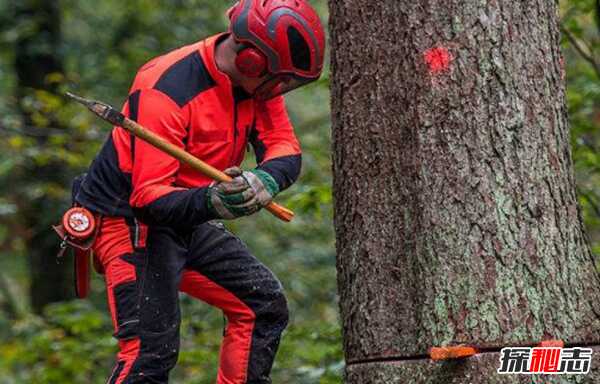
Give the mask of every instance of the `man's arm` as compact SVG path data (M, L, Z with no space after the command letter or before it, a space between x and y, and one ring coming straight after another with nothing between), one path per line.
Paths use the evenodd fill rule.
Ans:
M287 113L284 98L281 96L257 105L256 128L251 132L250 141L254 148L258 165L257 169L266 172L275 180L279 188L279 192L289 188L298 178L300 174L302 161L300 145L297 139Z

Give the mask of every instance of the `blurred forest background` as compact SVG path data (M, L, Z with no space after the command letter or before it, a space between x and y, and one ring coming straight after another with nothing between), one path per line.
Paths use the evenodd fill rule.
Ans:
M84 171L112 128L93 117L90 113L60 96L68 90L121 107L136 70L151 58L225 29L227 22L224 13L233 1L195 0L119 0L88 1L0 0L0 383L104 383L113 364L116 349L101 276L94 276L92 297L85 301L69 300L44 306L46 301L67 295L63 292L72 282L51 281L48 286L36 286L40 276L47 272L39 258L54 262L58 242L49 230L70 203L70 179ZM273 374L275 383L340 383L343 369L340 328L338 324L331 188L329 94L327 73L322 80L287 96L288 107L304 149L304 167L301 181L278 200L297 211L297 220L285 226L265 213L228 224L282 280L290 300L291 321L283 339ZM574 155L582 211L595 254L600 255L600 28L597 0L567 0L561 2L566 75ZM213 383L216 375L218 349L224 322L220 312L183 295L182 353L172 376L174 383ZM327 2L312 1L326 22ZM253 166L253 156L248 156L248 166Z

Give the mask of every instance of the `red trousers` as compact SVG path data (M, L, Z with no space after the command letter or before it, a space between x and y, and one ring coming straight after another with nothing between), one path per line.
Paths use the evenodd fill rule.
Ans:
M288 322L287 303L280 283L271 272L252 255L241 241L220 224L211 222L199 225L183 235L167 227L147 227L134 220L119 218L105 218L94 246L94 252L104 268L109 307L119 348L116 365L107 383L167 383L169 372L176 363L179 350L180 313L178 296L180 291L221 309L228 321L221 347L217 384L270 383L270 372L281 334Z

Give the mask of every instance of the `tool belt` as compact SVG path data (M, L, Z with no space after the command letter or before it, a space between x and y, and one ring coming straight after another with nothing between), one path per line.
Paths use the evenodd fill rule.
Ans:
M83 207L78 206L74 206L63 215L62 221L59 225L53 226L54 230L62 240L57 258L59 260L64 257L65 253L72 248L74 255L74 265L75 289L77 297L82 299L88 296L90 289L90 261L92 257L92 247L98 234L101 224L102 216L93 214L92 212ZM102 273L102 268L94 259L94 266L97 272Z

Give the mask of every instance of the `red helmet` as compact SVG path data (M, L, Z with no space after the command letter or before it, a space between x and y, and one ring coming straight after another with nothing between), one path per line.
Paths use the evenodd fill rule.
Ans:
M316 80L320 77L323 68L325 45L325 33L318 14L306 0L241 0L229 10L230 30L236 40L247 47L239 52L236 61L237 68L244 74L253 77L261 77L267 73L271 75L256 91L256 96L262 99L269 99Z

